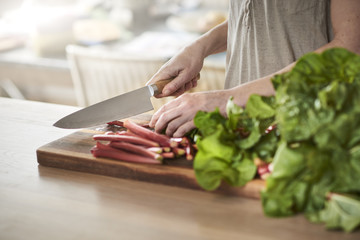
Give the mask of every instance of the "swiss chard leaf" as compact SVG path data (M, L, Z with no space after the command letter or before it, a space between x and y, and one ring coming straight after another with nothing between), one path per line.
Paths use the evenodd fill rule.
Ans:
M261 194L265 213L271 216L286 216L299 212L303 212L312 220L320 219L330 227L339 227L349 231L360 225L360 222L348 217L348 212L338 209L339 201L326 202L326 192L340 192L360 194L360 139L359 135L360 123L359 107L360 83L360 57L344 49L334 48L326 51L321 54L310 53L300 59L291 72L276 76L272 79L276 92L276 110L275 117L282 143L276 151L273 162L275 168L267 181L267 189Z
M272 106L265 102L266 97L264 97L257 95L254 94L250 96L246 105L246 110L248 113L249 117L253 118L264 119L272 117L275 115L275 110Z
M233 186L242 186L254 178L256 171L256 167L253 161L253 154L250 154L249 148L256 148L255 152L266 148L264 142L259 140L266 134L264 129L268 128L274 120L274 112L271 104L274 104L274 98L254 97L252 102L246 110L235 104L231 97L227 104L227 118L222 117L218 110L209 113L199 112L195 117L194 122L199 131L199 136L197 139L198 151L194 160L194 169L197 180L200 186L207 190L214 190L224 181ZM277 135L272 134L273 146L267 153L275 148ZM264 112L253 109L259 107L264 108ZM248 111L252 111L255 117L253 119ZM266 155L263 150L262 154Z
M360 224L360 200L355 196L332 193L328 195L330 199L326 203L324 209L320 211L319 216L319 222L324 222L327 228L332 229L342 229L346 231L346 232L350 232L356 229Z
M223 117L218 110L208 113L199 111L194 120L198 131L197 142L199 150L195 158L194 167L197 180L204 189L214 190L224 181L234 186L242 186L255 177L256 169L252 159L259 158L273 164L273 171L266 180L266 188L261 194L264 213L270 216L288 216L302 211L312 221L325 222L328 228L340 228L350 232L360 226L359 213L360 209L359 200L343 195L347 192L359 197L360 191L360 56L341 48L332 48L320 54L310 53L303 56L290 72L275 76L272 80L276 93L273 97L251 95L245 108L238 106L230 98L227 104L227 118ZM328 200L326 196L328 192L343 193Z

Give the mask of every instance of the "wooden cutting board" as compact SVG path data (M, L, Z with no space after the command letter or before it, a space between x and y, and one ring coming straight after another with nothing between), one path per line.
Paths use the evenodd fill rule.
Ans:
M194 172L192 168L192 161L189 161L184 158L167 160L161 165L132 163L102 158L94 158L89 150L96 144L92 137L93 135L110 130L108 126L104 125L97 128L81 130L47 144L37 149L37 160L40 165L45 166L108 176L136 180L181 187L195 189L203 191L197 183ZM243 187L231 187L224 183L215 191L221 194L227 194L260 199L260 191L264 188L265 184L263 180L255 179ZM137 119L131 119L140 123L146 121L146 117L141 117Z

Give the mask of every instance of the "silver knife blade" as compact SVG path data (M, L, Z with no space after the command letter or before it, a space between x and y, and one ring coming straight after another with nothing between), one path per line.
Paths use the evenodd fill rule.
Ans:
M129 117L152 110L153 110L153 106L150 99L154 94L154 93L158 91L157 87L154 83L153 85L143 87L139 89L120 95L84 108L71 114L66 116L55 123L53 125L60 128L74 129L79 128L84 128L98 125L106 123L110 121L123 119Z

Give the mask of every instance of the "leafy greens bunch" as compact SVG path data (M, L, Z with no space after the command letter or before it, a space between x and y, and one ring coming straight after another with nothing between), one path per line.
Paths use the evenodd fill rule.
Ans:
M254 95L250 97L247 105L252 106L245 109L238 106L230 99L227 104L227 114L228 118L223 117L220 113L218 109L213 112L208 113L199 111L194 120L196 126L199 132L197 142L198 151L195 157L194 164L194 168L197 180L201 187L207 190L213 190L217 188L223 180L233 186L242 186L254 178L257 169L254 163L253 159L258 157L270 163L277 147L278 141L276 131L265 134L266 130L274 121L274 110L271 106L274 102L274 97L263 97Z
M266 188L261 194L265 214L269 216L289 216L302 211L313 222L325 222L328 228L340 228L350 232L360 225L360 147L360 56L340 48L332 48L320 54L311 53L304 55L290 72L275 76L272 80L276 93L274 97L251 96L245 108L237 107L230 98L227 107L227 118L222 117L218 110L210 113L199 112L194 119L195 124L199 131L197 143L199 149L194 162L194 169L198 182L204 189L211 190L217 188L222 180L234 186L241 186L255 177L256 169L253 160L256 156L273 164L273 171L266 181ZM276 130L266 134L265 129L276 124Z

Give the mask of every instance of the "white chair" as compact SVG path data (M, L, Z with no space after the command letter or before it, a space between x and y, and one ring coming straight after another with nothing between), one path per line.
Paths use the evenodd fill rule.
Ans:
M71 71L77 102L79 106L87 106L109 98L141 87L152 77L167 60L161 57L138 56L132 55L132 56L121 54L121 52L111 52L103 50L89 48L73 45L69 45L66 49ZM204 66L201 72L201 79L198 83L197 87L191 90L192 92L197 91L202 91L218 89L222 89L224 84L225 70L223 66L219 66L205 62ZM165 103L174 98L172 97L159 99L151 98L155 111Z
M131 56L122 54L119 52L111 52L103 50L94 49L73 45L69 45L66 49L71 71L77 102L79 106L87 106L117 95L142 87L158 70L167 60L162 58L152 58L144 56Z

